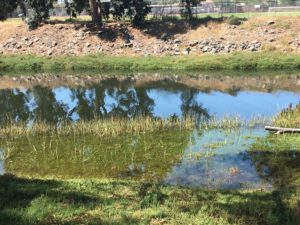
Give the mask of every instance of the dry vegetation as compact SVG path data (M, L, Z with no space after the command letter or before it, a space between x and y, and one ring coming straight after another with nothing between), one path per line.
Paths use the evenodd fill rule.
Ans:
M125 22L120 23L111 22L102 27L95 27L84 24L80 21L71 22L53 21L33 31L28 31L27 26L18 20L11 20L0 23L0 53L7 54L21 54L54 55L72 55L102 53L112 55L160 55L169 54L169 51L161 52L159 48L166 44L160 39L163 34L166 34L170 40L179 40L178 48L181 51L188 46L188 43L198 40L209 40L220 41L225 44L230 43L240 44L247 41L250 43L257 41L262 44L262 50L272 51L277 50L288 52L300 52L300 16L282 16L280 17L253 17L239 26L231 26L223 20L214 18L200 20L193 23L179 20L161 21L152 21L140 29L132 27L129 23ZM133 38L133 47L124 47L124 39L128 33ZM14 39L18 48L3 48L9 39ZM189 54L196 55L202 54L202 52L193 49ZM268 25L269 20L273 20L276 24ZM157 47L157 51L152 50Z

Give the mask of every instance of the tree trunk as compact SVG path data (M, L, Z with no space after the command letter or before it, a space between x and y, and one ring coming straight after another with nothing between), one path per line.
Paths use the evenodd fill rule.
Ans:
M102 21L101 22L101 17L99 13L99 11L98 2L95 0L89 0L90 8L92 19L93 22L96 23L101 23Z
M188 19L191 20L192 20L193 14L192 16L191 4L191 0L186 0L188 15Z

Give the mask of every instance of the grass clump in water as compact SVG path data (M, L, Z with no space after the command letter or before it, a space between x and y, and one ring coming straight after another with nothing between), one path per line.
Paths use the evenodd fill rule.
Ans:
M105 118L101 119L96 119L89 121L81 120L77 122L63 122L58 125L39 121L36 122L31 126L24 122L17 123L13 122L8 123L0 128L0 136L19 136L41 134L75 135L86 135L90 134L101 137L113 137L121 135L141 134L142 133L169 130L190 130L197 129L201 130L210 129L233 129L242 127L242 126L251 128L263 125L268 124L271 119L262 117L256 117L249 120L244 120L239 117L230 116L226 116L222 118L214 118L197 120L196 118L189 116L181 118L171 116L171 117L165 119L149 117L126 118L118 117Z
M276 126L285 127L300 128L300 104L299 104L293 108L291 107L288 107L290 108L284 110L274 119L274 123Z
M264 117L260 116L254 117L248 120L243 119L238 116L225 116L222 118L217 118L213 117L207 120L201 121L199 124L199 128L202 129L233 129L243 127L253 128L259 126L260 126L268 124L271 120L271 118Z
M0 128L0 135L5 136L17 136L37 134L47 134L70 135L81 135L92 134L101 137L107 136L112 137L129 134L137 134L141 133L158 131L167 130L180 130L193 129L195 126L195 120L192 118L185 118L181 119L175 118L161 119L148 117L132 118L121 118L113 117L111 118L94 120L90 121L81 121L74 123L62 123L58 126L49 124L42 122L36 122L32 127L28 127L27 123L10 123Z

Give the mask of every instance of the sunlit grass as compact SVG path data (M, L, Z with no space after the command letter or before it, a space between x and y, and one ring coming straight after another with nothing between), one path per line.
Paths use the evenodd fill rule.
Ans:
M46 134L73 135L81 135L92 134L100 137L107 136L115 137L116 136L130 134L137 134L146 132L150 132L166 130L170 129L174 130L187 129L191 129L195 127L195 121L193 118L189 118L177 119L178 118L158 119L149 117L133 118L116 118L112 117L114 118L101 119L89 121L81 121L73 123L66 123L62 122L59 126L55 125L48 124L43 122L36 122L32 127L25 123L9 123L0 128L0 135L4 136L8 135L12 136L17 135Z
M212 129L233 129L243 127L253 128L259 126L270 124L273 118L261 117L254 117L248 120L242 119L237 116L226 116L219 118L202 119L198 120L196 118L189 116L181 118L171 117L163 119L159 118L145 117L132 118L112 117L111 118L95 119L91 121L87 121L81 120L77 122L62 122L59 124L49 124L42 121L36 121L31 125L25 122L15 122L12 120L1 127L0 128L0 136L13 136L18 135L22 136L26 135L45 134L74 135L81 135L92 134L101 137L113 137L121 135L136 134L166 130L190 130L197 129L201 130Z
M206 225L210 224L219 225L256 225L296 224L291 222L292 218L289 209L282 206L281 199L281 193L254 191L229 191L181 188L148 183L143 183L124 180L98 180L88 179L66 180L50 180L30 179L8 176L2 176L0 180L0 215L2 224L20 224L24 225L31 224L153 224L193 224Z
M137 57L121 56L94 55L74 56L61 56L45 57L29 55L14 55L0 56L0 72L11 71L34 71L38 72L45 71L85 71L89 70L98 71L140 71L175 70L194 71L198 70L207 71L233 70L238 71L286 70L300 70L300 58L299 54L293 53L288 54L277 51L266 51L264 52L251 53L249 52L238 52L231 54L223 54L195 56L181 56L177 57L171 56L149 57L135 56Z
M291 108L283 110L278 116L274 118L274 123L276 126L285 127L300 128L300 104L295 107L296 108Z

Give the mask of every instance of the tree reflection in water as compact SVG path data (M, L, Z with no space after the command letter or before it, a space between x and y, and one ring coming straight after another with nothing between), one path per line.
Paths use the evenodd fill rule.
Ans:
M8 121L21 121L26 122L30 121L35 122L40 121L49 123L58 124L63 121L74 121L76 117L81 120L90 120L108 117L125 117L129 118L134 117L147 116L154 117L154 108L156 104L154 99L149 96L150 90L163 90L169 93L180 93L181 103L181 116L192 116L198 119L209 117L208 111L201 105L197 102L196 97L199 91L184 85L178 85L172 82L163 82L147 83L141 86L135 86L133 82L129 80L125 81L120 81L116 79L109 79L83 87L67 88L71 95L71 101L76 103L75 107L71 106L69 102L65 101L59 101L56 96L55 90L48 87L36 86L27 90L16 89L10 90L0 90L0 124L4 124Z

